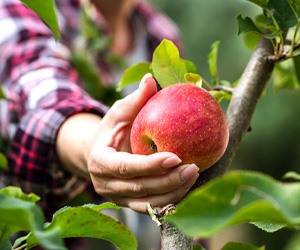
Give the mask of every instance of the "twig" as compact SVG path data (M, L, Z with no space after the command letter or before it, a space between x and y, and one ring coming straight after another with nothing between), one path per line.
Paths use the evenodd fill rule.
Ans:
M183 234L172 224L164 220L164 216L165 216L174 212L176 208L174 204L170 204L162 208L152 208L150 204L148 204L148 210L151 215L152 218L157 224L160 228L161 234L161 250L176 250L174 249L183 250L192 250L193 248L193 239Z
M232 94L234 90L234 88L222 85L216 85L215 87L214 85L212 89L215 90L221 90Z

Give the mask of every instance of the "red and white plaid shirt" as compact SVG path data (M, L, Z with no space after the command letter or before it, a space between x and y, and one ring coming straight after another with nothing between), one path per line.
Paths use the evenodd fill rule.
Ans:
M103 116L108 108L104 105L94 100L83 90L81 81L78 74L69 61L70 51L75 48L74 42L79 37L80 7L79 0L69 0L57 1L61 38L60 42L55 41L51 32L36 14L16 0L0 0L0 83L7 98L0 101L0 128L1 136L9 141L10 147L7 154L9 163L9 172L5 174L2 171L2 183L6 185L11 184L19 186L26 192L33 192L42 197L42 205L55 210L86 187L87 182L65 171L58 166L55 160L54 149L55 139L59 128L66 118L80 112L90 112ZM147 52L150 58L155 48L164 37L171 40L181 49L181 45L178 35L177 29L171 21L147 3L141 2L137 7L135 12L145 25L147 34ZM107 75L112 74L108 62L103 69Z

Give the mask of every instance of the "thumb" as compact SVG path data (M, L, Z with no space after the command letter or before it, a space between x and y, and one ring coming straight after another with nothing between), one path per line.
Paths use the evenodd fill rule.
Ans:
M106 116L112 115L113 120L117 121L121 120L129 122L133 120L137 115L141 109L152 96L158 91L157 89L156 82L151 73L147 73L142 79L139 85L139 88L129 95L122 99L117 101L110 109Z

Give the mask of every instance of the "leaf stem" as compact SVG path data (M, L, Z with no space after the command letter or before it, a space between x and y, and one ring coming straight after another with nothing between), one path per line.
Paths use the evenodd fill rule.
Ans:
M276 41L274 49L274 54L275 52L276 57L281 55L283 53L284 49L283 50L284 41L281 31L280 33L279 37L279 41L280 42ZM265 10L269 15L271 18L274 25L276 29L277 30L281 30L281 29L278 24L276 20L273 15L273 14L269 9L265 8Z
M299 18L294 32L294 33L292 41L291 48L288 54L288 57L292 57L294 50L295 50L296 38L299 28L300 24L300 20Z
M209 91L214 89L210 83L206 80L203 78L202 77L202 82L207 89Z
M221 90L229 93L233 93L234 89L234 88L222 85L215 85L217 86L213 86L212 89L215 90Z
M21 250L26 249L27 245L27 243L24 244L18 247L14 248L11 249L13 250Z

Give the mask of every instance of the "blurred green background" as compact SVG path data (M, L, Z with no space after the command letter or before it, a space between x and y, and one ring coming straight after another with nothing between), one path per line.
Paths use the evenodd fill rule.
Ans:
M185 58L191 60L196 64L201 75L209 79L207 60L211 45L215 40L220 40L218 65L221 79L235 81L242 73L251 55L251 50L246 47L243 40L243 36L238 36L238 27L236 19L237 14L253 17L262 10L245 0L190 0L186 1L180 0L150 0L154 5L163 10L175 21L180 29L185 47ZM300 95L299 90L287 90L275 91L272 87L272 80L267 87L266 95L261 98L251 123L252 131L247 134L237 152L231 168L248 169L261 171L279 179L288 171L295 171L300 172ZM284 230L271 234L261 231L251 226L236 227L215 237L213 241L213 250L218 249L225 242L232 240L239 240L258 245L265 245L267 249L277 250L288 249L286 245L294 233ZM293 246L289 250L300 249Z

